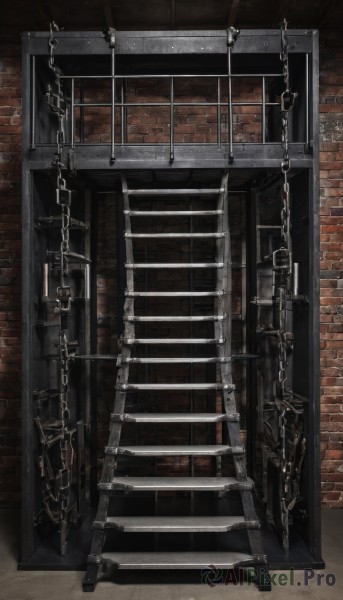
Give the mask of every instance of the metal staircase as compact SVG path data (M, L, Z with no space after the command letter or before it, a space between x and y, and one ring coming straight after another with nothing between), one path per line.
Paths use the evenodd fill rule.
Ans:
M270 582L252 495L253 481L247 477L246 460L242 443L232 374L231 329L231 255L228 219L227 172L216 189L128 189L126 179L122 178L124 204L127 288L125 292L124 329L118 366L114 411L111 417L109 441L106 448L102 476L99 485L100 496L88 566L83 585L84 591L94 591L100 567L104 572L108 566L120 569L202 569L212 565L222 568L255 567L259 589L270 590ZM192 243L214 239L214 262L193 262L194 248L190 256L191 262L171 262L172 256L165 262L151 262L151 258L137 259L135 243L140 240L155 240L154 254L162 257L161 243L166 240ZM191 430L190 441L186 445L134 444L126 445L121 441L123 424L134 426L171 427L173 432L188 425ZM181 274L189 273L189 290L176 291L173 279L171 291L145 289L141 291L135 288L137 275L141 270L145 273L162 273L164 285L171 269ZM214 221L215 231L185 232L154 232L154 225L175 217L199 218L204 230ZM156 315L151 310L163 299L169 299L169 306L178 307L178 300L189 302L190 313L194 310L194 302L205 299L212 307L212 312L199 315L190 314ZM152 472L139 467L139 460L163 461L171 457L188 457L189 467L187 474L160 476L156 463ZM148 536L143 551L124 550L118 537L114 538L114 551L106 551L105 536L112 530L121 536L139 534ZM164 402L165 394L177 399L180 394L189 394L191 399L189 412L152 412L150 407L158 405L165 411L175 400ZM165 546L159 539L166 534L191 536L190 550L185 552L183 542L180 547L168 541ZM193 463L200 456L212 461L212 476L198 475ZM176 365L189 369L189 381L168 382L168 369L172 373ZM236 542L231 551L227 549L233 530L241 530L248 550L242 552ZM194 270L210 270L214 277L204 278L204 290L195 289ZM197 444L194 432L196 426L202 426L209 433L207 438L216 443ZM117 495L124 500L124 515L112 514L111 499ZM231 514L222 514L222 505L230 506L230 499L236 493L241 508ZM210 206L210 210L183 210L192 197ZM181 497L181 507L173 512L159 508L160 497L165 497L174 508ZM227 476L221 462L229 454L232 458L233 476ZM196 337L193 330L199 325L213 331L209 337ZM136 497L137 509L126 515L125 505L132 496ZM177 326L190 337L171 337L167 334ZM145 497L154 497L153 511L144 512ZM133 381L137 367L145 373L145 383ZM209 504L202 501L210 493L216 500L210 504L213 514L207 514ZM219 547L215 541L218 534L225 534L226 545ZM147 211L144 200L153 198L153 205L161 208ZM195 541L197 534L206 534L207 547ZM144 400L156 392L162 392L155 404ZM138 462L137 475L130 475L135 469L125 467L132 460ZM211 400L197 401L197 394L211 394ZM145 314L137 314L137 301L142 302ZM136 332L138 326L146 333L153 332L153 338ZM174 210L162 210L171 198ZM131 225L136 222L148 224L144 230ZM206 381L199 381L200 373L207 373ZM157 287L159 280L156 276L151 278ZM126 461L121 473L120 460ZM214 380L208 382L210 372ZM135 412L142 406L143 412Z

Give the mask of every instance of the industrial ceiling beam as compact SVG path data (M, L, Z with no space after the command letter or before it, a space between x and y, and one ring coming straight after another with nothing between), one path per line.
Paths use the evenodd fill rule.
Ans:
M113 18L112 11L110 3L110 0L101 0L101 3L103 12L105 19L106 25L109 29L109 27L113 27Z
M234 26L236 21L240 6L241 0L232 0L230 5L227 22L227 27Z

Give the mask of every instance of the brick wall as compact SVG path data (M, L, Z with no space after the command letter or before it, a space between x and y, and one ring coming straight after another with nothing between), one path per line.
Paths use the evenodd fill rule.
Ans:
M333 33L325 36L321 43L320 86L321 172L320 176L321 194L321 301L321 373L322 395L321 399L322 439L322 501L325 506L343 507L343 306L342 302L343 292L343 136L343 48L341 36Z
M20 41L0 36L0 217L0 505L18 504L20 485L20 399L21 390L20 381L20 334L21 304L20 295L21 220L20 216L21 188L20 184L21 122Z
M322 458L323 504L332 507L343 506L343 308L341 304L343 285L342 251L343 247L343 114L343 45L339 36L331 33L322 36L321 53L321 265L322 272L321 313L322 421ZM20 47L18 39L2 36L0 40L0 186L1 196L0 219L0 476L0 505L19 504L20 448L19 444L20 376L20 138L21 131L20 110ZM205 114L199 109L193 109L193 114L181 109L176 121L177 141L204 141L216 135L214 115L208 107ZM130 141L165 141L163 136L167 136L165 108L157 117L148 112L144 116L144 129L138 107L129 116L129 129ZM113 335L114 325L108 322L109 308L114 298L113 271L108 265L102 265L100 275L100 342L106 344L101 334L107 330L106 322ZM260 134L260 115L251 114L251 107L241 107L234 116L237 141L258 141ZM104 367L102 376L108 385L112 385L112 374L108 367ZM255 92L253 86L240 91L252 98ZM106 136L107 124L102 117L103 135ZM109 225L108 240L112 235L113 223ZM90 127L95 116L90 114L88 120ZM227 125L223 118L223 136ZM187 92L180 90L180 97ZM101 427L104 436L104 423Z

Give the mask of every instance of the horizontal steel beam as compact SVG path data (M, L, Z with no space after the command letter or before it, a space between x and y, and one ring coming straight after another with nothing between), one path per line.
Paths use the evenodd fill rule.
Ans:
M168 145L151 144L115 146L116 160L110 164L109 157L110 144L86 144L75 147L74 156L74 165L76 170L96 170L119 171L127 169L198 169L209 168L213 169L234 168L273 168L280 169L280 164L282 160L282 149L280 143L262 144L249 143L245 144L234 144L234 162L229 166L229 147L225 145L218 149L217 144L203 144L196 145L174 144L174 162L170 164L170 151ZM55 144L40 146L36 145L36 150L29 152L29 165L31 170L38 170L51 169L52 157L55 151ZM312 166L313 158L303 143L291 143L289 147L289 154L292 168L308 168ZM63 163L68 165L68 151L71 147L65 144L64 149Z
M195 31L188 30L184 31L116 31L116 55L148 55L221 54L227 54L227 30L201 30ZM100 32L68 32L60 31L54 33L54 37L58 42L55 52L55 56L76 55L111 55L111 50L105 36ZM264 30L248 30L242 31L233 48L233 54L278 54L280 50L280 30ZM290 53L311 53L313 30L288 30L288 49ZM37 55L49 55L49 32L32 32L23 34L23 38L29 39L30 53Z

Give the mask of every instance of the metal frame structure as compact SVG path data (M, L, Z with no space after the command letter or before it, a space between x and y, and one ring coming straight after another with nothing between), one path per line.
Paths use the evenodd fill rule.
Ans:
M122 173L168 172L170 178L184 170L194 173L228 170L246 176L247 170L254 170L259 190L251 186L251 198L247 201L249 221L247 229L249 269L247 297L248 312L247 335L249 352L255 353L254 331L256 316L249 300L256 295L256 196L263 197L263 189L273 189L284 155L277 135L271 142L266 133L267 107L279 107L281 100L267 99L266 78L278 79L283 77L280 61L280 31L256 30L237 32L231 28L227 31L109 32L106 36L99 32L54 32L54 56L63 70L61 80L66 88L66 105L68 117L60 152L62 171L71 173L83 193L85 187L96 187L97 177L104 175L110 179L110 188L117 187ZM308 224L308 257L304 262L305 267L303 295L306 299L306 327L301 338L297 339L300 354L306 357L306 377L299 365L293 364L295 389L311 402L305 416L308 441L305 475L303 485L307 516L303 534L308 553L288 560L299 566L321 565L320 520L319 389L319 288L318 89L318 32L310 30L289 30L288 35L289 62L294 66L294 82L300 89L298 107L289 141L290 177L291 193L305 209L303 213L294 207L294 234L298 240L304 219ZM37 292L35 280L35 242L37 182L41 177L50 178L57 130L42 102L43 84L46 79L51 37L48 33L26 33L22 35L23 58L23 399L22 407L23 475L22 542L21 568L36 568L44 563L34 525L36 472L33 398L35 387L33 363L41 364L33 334L36 316L34 302ZM127 82L136 78L169 81L169 97L150 106L167 107L171 113L169 142L136 144L128 142L126 117L128 108L142 106L127 100L125 94ZM210 143L175 143L174 116L178 106L216 106L217 114L217 141ZM260 143L237 142L233 129L233 107L251 104L261 107L261 130ZM83 132L82 114L86 106L110 108L111 116L108 142L87 144ZM180 102L175 99L175 83L178 79L211 78L216 82L216 99L212 102ZM256 476L254 460L257 431L254 416L257 404L257 361L251 360L249 368L248 462L251 476ZM91 308L85 311L87 321L85 349L78 357L87 364L96 355L95 326L96 269L92 271ZM236 102L233 98L236 80L248 76L261 79L262 97L260 102ZM84 102L82 86L89 78L109 82L111 97L109 102ZM94 496L95 468L96 406L89 396L87 403L91 419L89 446L92 455L91 492ZM86 559L79 556L53 563L55 568L82 567ZM86 367L87 396L94 394L93 367ZM228 99L222 101L221 84L224 78L228 81ZM81 113L77 142L75 110ZM56 108L56 99L50 90L48 97L51 106ZM228 127L222 136L223 114ZM80 97L76 99L76 90L80 81ZM303 316L301 311L295 318L299 323ZM297 241L295 253L302 254ZM277 566L284 564L282 559L273 563ZM49 185L41 192L49 194ZM97 236L93 228L90 238ZM120 124L116 125L116 113ZM96 208L93 200L93 216Z

